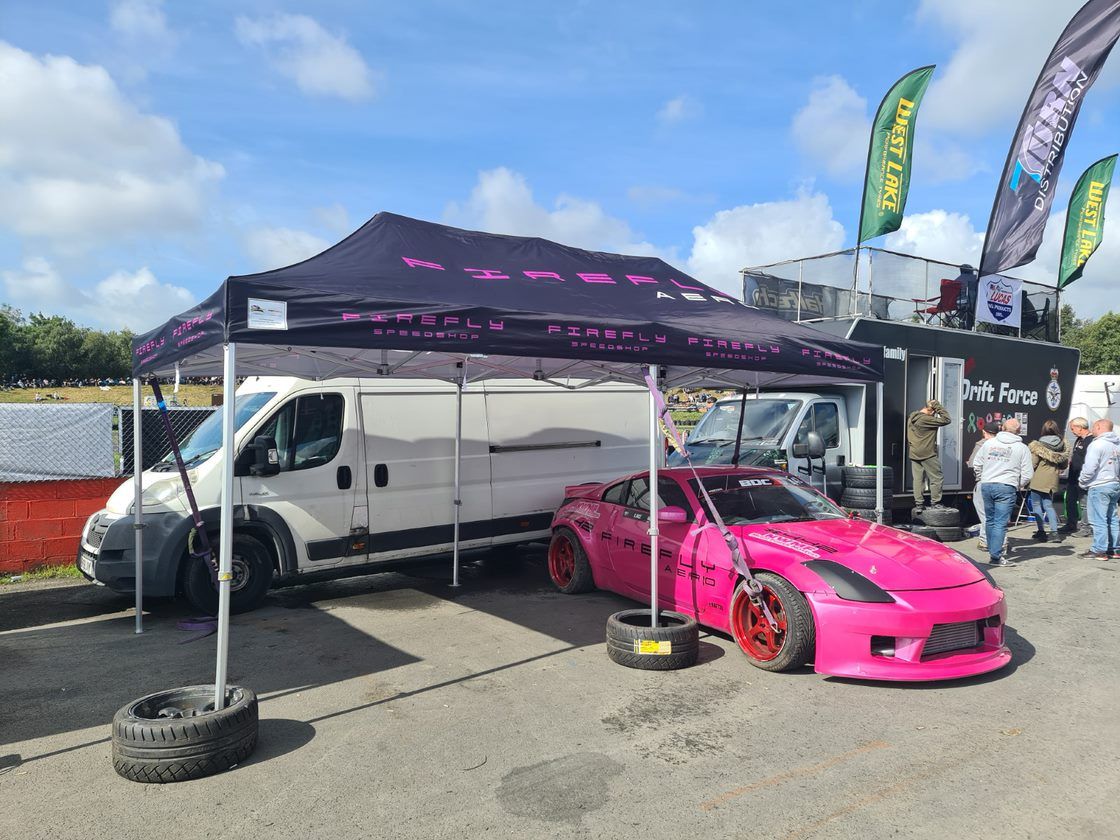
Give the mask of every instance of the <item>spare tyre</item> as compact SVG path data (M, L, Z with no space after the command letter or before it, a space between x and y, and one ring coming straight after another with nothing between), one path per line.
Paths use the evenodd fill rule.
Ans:
M934 527L933 529L936 534L936 538L943 542L954 542L963 540L965 537L963 529L958 526L951 526L949 527Z
M842 491L842 497L854 500L862 500L874 504L876 497L876 488L858 488L844 487ZM884 497L888 497L890 494L889 488L884 486Z
M842 483L845 488L862 489L874 489L876 485L876 475L877 471L874 466L844 466L842 470ZM894 479L893 469L888 466L883 466L883 480L885 488L892 488Z
M609 617L606 626L606 642L608 655L611 660L627 667L645 670L673 670L691 666L697 661L699 649L699 632L696 620L679 612L659 610L658 627L651 627L651 613L649 609L631 609L618 612Z
M935 527L959 526L961 515L959 509L947 507L945 508L926 508L915 517L923 524Z
M940 541L940 539L936 528L918 524L914 524L909 529L910 533L920 536L926 537L933 540Z
M247 688L232 685L227 688L225 708L214 710L214 685L200 685L173 689L146 695L122 707L114 716L112 727L112 758L115 771L124 778L137 782L164 783L197 779L230 769L245 760L256 746L258 732L258 702L255 693Z

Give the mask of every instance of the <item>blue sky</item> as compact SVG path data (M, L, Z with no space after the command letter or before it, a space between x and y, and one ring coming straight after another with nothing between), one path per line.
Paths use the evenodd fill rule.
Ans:
M917 123L917 146L906 224L900 233L873 243L949 261L974 261L1011 134L1041 63L1078 2L1027 0L1013 4L993 0L817 3L705 2L531 3L379 2L31 2L4 0L0 22L0 187L8 199L0 210L0 299L25 310L63 313L91 326L147 329L211 291L225 276L288 264L332 243L380 209L505 233L541 235L584 247L659 254L713 285L735 290L740 267L854 245L869 120L883 93L903 72L926 63L939 65ZM1086 101L1063 170L1055 211L1062 212L1076 176L1090 163L1118 149L1120 59L1114 58ZM1068 298L1083 315L1097 315L1116 306L1120 231L1113 220L1101 248ZM1056 217L1036 263L1016 273L1053 282L1062 220Z

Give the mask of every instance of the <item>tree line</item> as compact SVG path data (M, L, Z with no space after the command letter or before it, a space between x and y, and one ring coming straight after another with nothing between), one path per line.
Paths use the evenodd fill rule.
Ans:
M1120 374L1120 313L1109 312L1095 319L1079 319L1070 304L1064 304L1061 308L1061 344L1078 348L1081 352L1079 373L1109 375Z
M0 305L0 382L13 382L23 379L54 380L60 383L67 380L89 380L131 378L131 341L133 334L127 330L106 332L78 326L66 317L35 314L26 317L18 310L6 305Z

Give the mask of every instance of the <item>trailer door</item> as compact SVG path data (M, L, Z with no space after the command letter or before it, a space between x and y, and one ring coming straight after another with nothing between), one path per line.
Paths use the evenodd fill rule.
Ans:
M951 423L938 430L938 446L944 478L944 490L960 490L962 486L963 460L962 449L963 419L963 405L962 384L964 361L960 359L941 357L936 362L937 397L950 415Z

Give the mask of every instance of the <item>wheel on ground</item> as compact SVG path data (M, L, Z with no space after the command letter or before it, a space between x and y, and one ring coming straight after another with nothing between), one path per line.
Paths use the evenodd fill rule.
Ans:
M762 610L752 602L743 583L736 588L731 605L731 627L733 637L753 666L770 671L784 671L799 667L811 660L815 652L815 628L812 613L804 596L787 580L775 574L763 572L755 576L763 588L761 598L773 619L772 623Z
M564 594L577 594L594 590L594 579L588 558L577 536L567 527L559 527L551 539L548 551L548 569L550 578L555 586Z
M926 508L919 514L915 518L923 524L932 527L943 527L960 526L961 518L960 511L955 508L947 507L945 508Z
M214 710L214 685L178 688L147 695L126 705L115 714L112 725L112 757L114 768L119 775L133 781L156 783L174 782L200 778L230 769L244 761L255 747L258 734L258 703L255 693L248 688L233 686L227 688L225 709Z
M626 667L645 670L675 670L691 666L697 661L699 650L699 629L696 620L679 612L659 610L658 627L651 627L651 613L649 609L632 609L615 613L608 618L606 629L607 654L611 660Z
M928 538L934 540L939 541L938 529L930 526L920 525L912 525L909 529L910 533Z
M959 526L932 527L937 539L942 542L954 542L963 540L965 537L964 530Z
M845 489L874 489L876 485L876 468L872 466L844 466L842 470L842 483ZM883 477L884 487L888 489L893 488L894 475L891 467L883 466Z
M258 608L271 585L274 571L271 556L263 543L252 535L235 533L233 537L233 549L231 565L230 609L232 613L246 612ZM218 608L218 592L209 568L203 560L188 555L182 575L182 593L192 607L208 615L216 615ZM218 540L214 537L210 545L216 545Z

